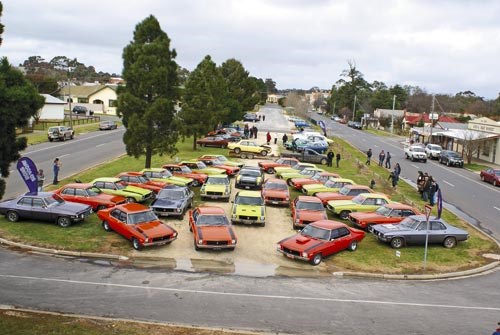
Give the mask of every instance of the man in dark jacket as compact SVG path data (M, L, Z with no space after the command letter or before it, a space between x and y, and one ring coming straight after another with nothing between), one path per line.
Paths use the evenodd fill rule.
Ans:
M332 150L329 150L328 154L327 155L327 165L328 167L332 167L332 164L334 156L335 156Z
M286 144L288 140L288 137L285 132L282 138L283 144L284 146Z
M371 147L367 152L367 154L366 152L367 158L366 165L370 165L371 158L372 156L372 152Z
M389 169L391 168L391 157L392 157L389 151L388 153L387 151L385 163L385 167Z
M339 168L339 163L341 159L341 155L342 154L338 153L336 155L336 167Z

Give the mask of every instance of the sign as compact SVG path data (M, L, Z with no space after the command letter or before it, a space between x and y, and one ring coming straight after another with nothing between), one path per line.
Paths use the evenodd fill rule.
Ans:
M401 252L399 250L395 251L395 253L396 257L400 258L401 256Z
M26 184L28 188L30 193L37 193L38 187L38 179L37 175L38 171L34 162L30 158L26 157L23 157L18 160L17 164L17 168L22 178Z
M425 210L426 220L428 223L429 219L432 209L432 207L428 205L425 205Z

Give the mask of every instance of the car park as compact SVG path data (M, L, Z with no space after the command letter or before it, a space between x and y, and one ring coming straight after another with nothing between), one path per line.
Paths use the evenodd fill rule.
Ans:
M489 168L480 172L480 177L482 181L492 183L494 187L495 186L499 186L500 184L500 169L497 169Z
M239 172L238 176L236 176L235 185L236 188L251 189L261 189L264 181L264 174L260 167L243 167Z
M178 186L172 185L164 188L160 191L153 202L151 203L150 208L154 211L156 215L161 216L171 216L178 217L182 218L187 210L187 209L192 207L193 203L194 194L189 188Z
M191 186L196 187L198 187L205 183L205 182L208 177L208 175L203 173L196 173L191 170L188 166L176 164L164 164L166 165L161 166L171 172L174 176L179 177L191 178L193 181Z
M115 176L122 180L122 185L129 185L134 186L153 191L156 194L163 188L171 183L160 181L155 181L151 180L146 177L140 172L123 172Z
M205 159L216 159L224 164L224 165L229 166L239 167L239 168L243 167L244 164L245 163L241 162L232 161L228 159L223 155L206 154L201 156L197 158L202 161Z
M441 244L446 248L452 248L456 246L458 242L467 240L469 236L467 232L461 229L455 227L445 222L442 218L430 217L428 226L425 215L415 215L406 218L398 224L383 224L372 227L372 232L379 240L390 244L392 248L398 249L407 245L424 245L426 240L426 235L428 235L427 239L429 244Z
M300 164L298 160L294 158L279 158L278 160L274 161L264 161L258 162L258 166L262 168L266 173L271 174L275 173L275 169L279 167L289 167L287 168L293 167L298 164Z
M283 180L276 178L267 178L262 187L262 195L267 206L268 205L283 205L288 206L290 202L290 195L289 190L287 184Z
M439 163L444 164L448 166L463 167L464 165L464 161L463 159L457 152L449 150L443 150L440 155L439 158Z
M65 228L69 227L73 223L85 220L92 212L91 206L74 202L67 202L56 194L45 192L40 192L36 193L28 193L12 200L4 201L0 203L0 214L5 215L6 219L11 222L15 222L24 219L40 221L53 222L61 227Z
M84 106L75 106L72 108L72 112L75 114L77 114L90 115L90 116L94 114L94 112L86 107Z
M242 140L236 143L231 143L228 145L228 149L234 151L234 153L238 154L242 152L249 153L258 154L264 156L268 155L272 151L271 147L267 145L258 145L255 141L247 140Z
M293 200L291 204L292 227L295 229L301 228L315 221L327 219L328 218L325 209L322 204L320 200L314 197L308 196L304 196L300 195Z
M370 187L363 185L346 184L346 185L336 192L319 192L313 195L319 198L322 202L325 207L328 203L328 201L337 200L350 200L362 193L372 193L374 192Z
M434 144L428 143L430 144L427 144L424 150L425 150L426 154L429 159L439 159L440 154L443 149L442 148L440 145Z
M261 192L257 191L239 191L235 196L232 207L231 214L231 223L256 224L261 226L265 226L265 221L266 217L265 212L265 203L263 198Z
M348 215L353 212L368 212L373 211L386 204L391 202L387 196L382 194L374 193L362 193L350 200L337 200L329 201L326 207L329 211L337 215L342 219L348 219Z
M129 203L99 211L97 214L102 223L104 230L108 232L114 231L131 242L133 249L140 250L144 247L164 245L170 243L176 239L178 234L176 230L162 222L158 218L152 210L146 206L134 203Z
M196 143L202 147L213 147L226 148L230 142L230 140L226 138L219 136L207 136L207 137L197 140Z
M102 190L102 192L108 194L121 196L126 198L128 202L143 202L150 199L154 198L154 194L152 191L144 189L139 187L128 185L124 185L121 179L117 178L109 177L101 177L93 180L90 184Z
M326 172L316 172L312 177L308 178L292 178L289 183L289 184L297 190L300 191L302 190L303 186L313 184L322 184L326 182L328 180L334 178L341 178L339 177L341 176L336 173Z
M193 234L194 244L195 250L206 249L218 250L225 249L234 250L237 244L237 236L231 224L227 218L223 209L219 207L211 206L201 206L194 209L189 212L189 220L190 230Z
M405 146L404 151L406 159L410 159L412 161L422 161L425 163L427 160L427 155L424 148L420 145L408 145L410 146Z
M178 164L182 166L186 166L190 169L192 173L199 174L204 174L209 176L212 175L217 175L219 174L226 175L226 170L213 167L208 168L204 162L195 160L190 160L192 161L182 161Z
M358 228L369 230L369 232L374 225L385 224L398 224L405 218L409 216L422 214L417 209L409 205L398 203L389 203L380 207L375 212L355 212L349 214L349 221Z
M240 168L236 166L228 165L224 164L221 160L220 162L217 158L210 158L206 157L204 158L199 158L197 159L202 161L208 166L214 167L225 170L227 175L231 177L237 174L240 170Z
M54 141L55 140L65 141L69 139L73 139L74 137L74 131L72 128L64 126L52 126L54 127L49 127L48 130L47 135L50 142Z
M103 192L99 188L95 187L91 184L77 183L71 183L63 186L55 191L53 192L66 201L79 203L91 206L93 210L97 212L99 210L115 206L126 202L126 198L120 196L107 194Z
M223 174L219 175L209 175L206 181L202 186L200 190L200 196L202 200L208 199L217 200L221 199L227 201L228 201L231 193L231 184L227 175Z
M358 245L365 236L365 232L348 226L340 222L329 220L322 220L311 223L307 226L298 234L284 239L278 242L277 251L283 254L288 258L301 260L309 262L313 265L319 265L323 258L346 249L353 251L357 250Z
M194 180L190 178L181 177L177 177L173 175L170 171L164 168L147 168L140 171L140 173L149 179L149 180L162 182L166 182L173 185L182 186L191 186Z
M117 125L118 126L116 122L111 120L106 120L108 121L101 121L99 124L99 130L110 130L117 129Z
M302 191L303 193L308 195L313 196L321 192L337 192L345 186L348 185L353 185L357 184L352 180L347 178L335 178L327 180L324 184L312 184L303 186Z

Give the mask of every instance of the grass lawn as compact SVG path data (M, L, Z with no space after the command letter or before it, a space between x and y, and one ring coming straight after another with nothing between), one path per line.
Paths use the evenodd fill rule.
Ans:
M470 163L472 164L464 164L464 168L477 172L480 172L481 170L485 170L489 168L488 166L475 163Z
M371 133L378 136L390 137L399 136L399 135L395 133L393 134L390 133L390 131L381 130L377 129L373 129L369 128L371 129L363 129L363 131Z

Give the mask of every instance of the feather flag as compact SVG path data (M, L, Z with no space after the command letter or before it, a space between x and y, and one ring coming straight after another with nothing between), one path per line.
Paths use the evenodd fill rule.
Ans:
M437 191L437 218L439 219L441 217L442 209L442 195L440 187Z

